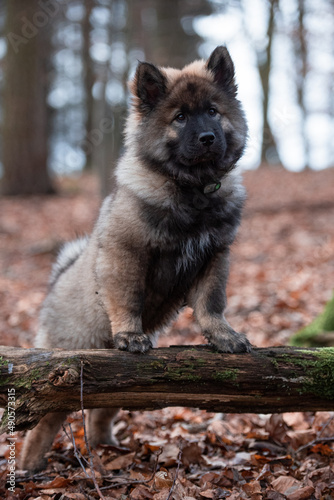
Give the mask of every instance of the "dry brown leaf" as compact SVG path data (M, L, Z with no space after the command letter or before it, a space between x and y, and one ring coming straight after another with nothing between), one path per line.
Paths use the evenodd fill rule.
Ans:
M329 466L328 466L317 469L310 473L308 477L313 481L317 478L318 478L325 482L329 485L334 479L334 474L333 469Z
M112 470L116 470L125 469L129 466L133 464L134 458L137 452L133 452L122 456L120 456L105 465L104 466L105 469L109 471Z
M130 479L137 481L142 481L147 479L152 476L147 474L144 475L142 472L131 469L129 475Z
M253 465L258 466L262 466L262 465L270 462L270 458L266 457L266 456L255 453L250 456L250 460Z
M192 442L182 448L182 455L181 459L183 464L187 467L191 464L197 464L201 463L202 459L203 446L200 445L196 442Z
M333 412L317 412L314 418L313 425L313 426L317 431L321 431L321 435L324 437L331 436L334 434L334 425Z
M218 436L227 440L227 444L232 444L232 442L226 437L231 434L231 433L230 429L227 423L221 420L215 420L209 425L208 430L217 436Z
M273 489L280 493L285 495L288 490L292 487L296 486L297 488L300 484L300 482L294 478L290 476L280 476L272 481L270 485L274 488Z
M265 464L256 478L257 481L263 480L264 478L268 477L272 474L271 470L270 465L268 462L267 464Z
M305 430L309 429L309 424L306 419L305 413L301 412L290 412L286 413L283 413L282 416L283 419L288 426L293 428L295 431L300 430Z
M225 467L227 463L226 460L223 459L218 456L208 457L210 456L204 455L203 454L202 459L204 464L211 468L215 469L219 468L223 468Z
M81 493L71 493L67 492L66 491L64 500L70 499L73 500L87 500L85 495Z
M259 481L255 480L252 481L243 485L242 486L243 491L248 495L252 497L254 496L252 495L260 494L261 492L261 486Z
M36 482L30 481L22 484L24 484L24 491L28 494L37 489L38 489L38 484L37 486ZM5 481L5 476L3 478ZM0 474L0 478L1 480L1 476Z
M173 483L173 479L167 471L160 470L155 474L154 479L154 484L156 488L156 489L160 490L165 488L169 488L171 487Z
M300 488L299 486L294 492L293 492L286 495L287 496L287 500L308 500L313 494L315 490L313 486L308 486Z
M215 499L216 497L215 490L211 489L207 489L207 490L202 491L199 493L201 497L207 498L210 499Z
M207 483L213 483L218 482L219 478L220 478L220 474L213 472L207 472L201 477L199 482L200 486L205 487Z
M325 456L332 456L333 454L333 449L328 445L324 443L318 443L311 448L311 451L314 453L318 453Z
M40 492L41 493L48 495L54 496L55 495L64 493L64 489L62 488L56 488L52 489L41 489Z
M169 467L174 465L176 464L179 453L179 447L175 444L171 443L164 446L162 454L160 455L158 459L159 463L164 463L165 467Z
M51 481L44 483L43 483L39 486L37 486L37 488L45 490L50 489L63 488L69 484L73 481L69 478L69 479L59 476L56 477L56 478Z
M286 496L285 496L281 494L276 491L267 489L266 494L266 499L269 500L286 500Z
M241 499L240 495L240 491L233 489L232 493L228 497L227 496L228 500L239 500Z
M154 494L153 499L156 500L166 500L166 499L168 496L170 490L166 488Z
M287 432L288 429L286 424L285 423L281 414L273 414L269 419L266 424L265 427L266 430L269 434L272 439L278 442L282 442L286 436Z
M146 487L142 485L138 485L138 486L134 488L131 492L130 496L131 500L150 500L154 498L155 498L153 493Z
M290 438L290 443L293 449L296 449L313 441L316 436L315 430L313 429L304 429L306 430L288 431L286 435Z
M165 439L164 441L160 441L160 443L145 443L144 446L146 449L147 450L152 451L150 452L155 452L160 450L162 446L166 444L166 443Z

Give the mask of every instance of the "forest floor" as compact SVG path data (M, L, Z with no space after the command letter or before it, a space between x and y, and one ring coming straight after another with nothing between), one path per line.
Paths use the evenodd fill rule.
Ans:
M168 408L150 412L120 412L115 428L121 447L100 446L93 452L95 475L105 497L111 499L193 500L198 499L334 499L334 413L285 413L280 415L218 414L184 408ZM235 329L246 333L251 342L260 347L286 344L293 333L312 321L332 295L334 272L334 169L318 172L291 173L278 169L263 168L244 175L248 198L238 238L232 249L227 317ZM91 231L100 203L97 181L91 175L75 179L64 179L59 184L60 196L0 199L0 344L27 347L32 346L38 323L38 310L46 292L50 267L61 242ZM76 461L71 440L62 431L57 437L49 457L48 467L42 474L28 477L16 470L17 487L14 494L8 491L7 474L8 443L4 434L0 439L0 498L76 499L99 498L94 485ZM159 345L205 343L200 331L192 319L191 311L187 308L172 326L168 335L161 338ZM71 418L77 449L86 454L80 414ZM23 440L23 434L18 432L16 445L19 450Z

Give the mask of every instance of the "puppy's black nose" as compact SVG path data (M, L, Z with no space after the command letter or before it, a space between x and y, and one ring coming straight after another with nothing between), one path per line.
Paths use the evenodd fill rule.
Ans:
M213 132L202 132L198 137L199 140L203 145L208 146L212 145L215 139L215 136Z

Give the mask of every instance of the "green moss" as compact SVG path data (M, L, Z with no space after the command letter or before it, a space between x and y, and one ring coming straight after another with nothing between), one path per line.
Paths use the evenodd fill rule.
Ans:
M296 371L296 376L304 376L304 381L300 390L300 394L310 393L325 399L334 400L334 347L324 348L314 350L301 350L301 357L294 356L290 356L286 354L281 355L282 359L290 364L303 369L303 373ZM310 358L305 358L305 355L310 355Z
M202 380L201 376L197 375L193 374L195 373L185 372L184 370L180 369L174 369L172 370L168 370L167 376L168 380L174 381L193 382L198 382Z
M148 373L152 374L153 371L162 372L163 376L167 378L167 380L178 381L189 381L187 382L200 381L201 377L196 372L196 364L191 361L184 361L180 367L175 367L163 361L156 360L148 363L139 362L136 366L138 373ZM152 383L154 383L157 379L152 378Z
M334 293L332 298L326 305L323 312L313 320L313 322L302 329L295 334L290 340L291 345L298 346L304 346L308 347L320 345L317 339L318 334L333 331L334 329Z
M136 367L138 372L151 372L155 370L163 370L165 366L165 363L161 361L155 360L156 361L148 362L143 362L137 363Z
M148 364L148 367L153 369L156 370L160 370L164 369L165 364L163 362L159 361L156 360Z
M75 356L68 358L62 361L61 366L71 367L74 363L74 365L77 366L79 359Z
M301 352L301 354L309 354L317 357L321 359L327 358L325 359L333 358L333 362L334 360L334 347L322 347L324 348L310 349L304 349L306 348L301 349L297 349L297 352Z
M9 363L9 361L5 359L4 360L2 356L0 356L0 367L3 366L7 366Z
M190 374L186 375L184 379L182 377L182 380L185 380L191 382L200 382L202 380L201 376L197 375L193 375Z
M167 365L167 371L166 376L168 380L177 381L183 381L192 382L201 381L202 377L196 373L196 364L188 360L183 362L181 367L177 368L171 365Z
M206 365L207 363L205 359L201 358L197 358L193 360L195 361L194 362L197 367L202 367Z
M213 375L213 379L219 382L232 381L236 381L239 373L239 370L237 369L228 369L223 371L217 372Z
M279 369L279 364L277 360L278 359L272 358L271 357L270 361L274 367L274 368Z
M1 432L3 432L7 431L8 423L8 411L6 407L5 409L0 422L1 426Z
M319 332L305 329L298 332L290 339L290 345L295 346L304 346L309 347L313 346L318 345L317 342L316 338Z
M41 378L41 369L37 368L34 368L29 374L29 375L22 377L16 379L14 384L13 384L15 388L20 388L20 387L29 389L35 381Z

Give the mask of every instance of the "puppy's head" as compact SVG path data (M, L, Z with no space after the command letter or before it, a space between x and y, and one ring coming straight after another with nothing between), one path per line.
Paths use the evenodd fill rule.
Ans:
M247 126L241 106L236 97L237 88L235 83L234 65L226 47L217 47L207 61L196 61L181 70L170 68L160 68L148 63L139 63L135 76L130 86L133 97L133 109L129 119L128 133L135 142L138 156L151 168L186 183L202 182L206 179L220 177L232 168L243 152L247 134Z

